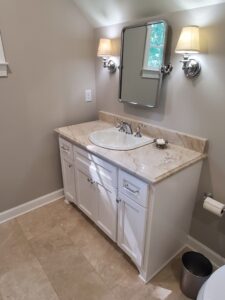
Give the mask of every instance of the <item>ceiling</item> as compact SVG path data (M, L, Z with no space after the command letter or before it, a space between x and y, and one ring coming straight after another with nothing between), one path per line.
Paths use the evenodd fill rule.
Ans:
M165 13L174 11L190 9L225 2L225 0L73 0L76 4L84 13L88 18L94 27L106 26L132 20L153 16Z

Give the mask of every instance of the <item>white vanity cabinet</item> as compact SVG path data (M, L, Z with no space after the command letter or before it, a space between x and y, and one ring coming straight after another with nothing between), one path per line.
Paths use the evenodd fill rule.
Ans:
M144 247L145 235L146 213L146 209L137 204L133 201L124 195L119 195L119 200L118 198L119 203L118 208L118 244L127 254L137 265L137 266L141 267L143 259Z
M105 187L99 184L97 184L96 189L97 190L95 194L95 195L97 199L97 208L96 223L112 240L116 242L117 224L117 198L116 191L108 189Z
M70 202L76 203L75 182L74 166L73 153L73 148L72 144L61 138L59 138L60 155L61 161L62 172L64 188L64 195L66 200Z
M77 194L77 203L78 207L98 225L113 241L116 241L117 225L117 191L116 187L117 183L117 169L113 166L93 155L79 148L74 146L75 167Z
M94 222L96 217L97 211L97 206L95 194L96 192L96 186L92 181L91 177L84 171L78 167L77 167L75 173L76 171L76 176L77 196L77 200L78 198L77 204L80 209L90 218L91 218Z
M136 265L140 273L140 277L143 281L148 282L153 277L176 255L185 247L190 227L192 216L202 163L201 160L160 181L151 184L102 159L86 150L61 138L59 139L62 167L65 197L68 201L73 202L90 218L131 258Z
M145 242L145 232L147 212L148 200L148 184L125 172L119 169L118 186L119 187L118 194L118 244L131 258L135 262L137 266L142 267Z

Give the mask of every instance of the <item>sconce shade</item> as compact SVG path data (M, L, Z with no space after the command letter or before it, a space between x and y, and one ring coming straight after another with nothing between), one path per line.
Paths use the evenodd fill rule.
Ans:
M175 50L176 53L198 53L200 52L199 37L199 27L197 26L186 26L188 27L183 27Z
M101 38L99 41L99 43L97 55L99 57L106 57L111 55L111 40L109 39L105 39Z

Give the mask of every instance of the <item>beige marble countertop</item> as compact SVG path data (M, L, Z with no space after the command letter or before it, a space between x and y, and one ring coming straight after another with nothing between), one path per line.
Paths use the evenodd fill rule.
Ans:
M108 128L113 127L113 124L112 124L100 120L96 121L90 122L59 128L55 130L58 134L75 144L118 166L139 177L150 183L156 183L181 170L206 157L206 154L198 152L176 145L169 143L167 149L160 149L156 148L155 144L150 144L133 150L125 151L109 150L96 146L90 142L89 135L91 132Z

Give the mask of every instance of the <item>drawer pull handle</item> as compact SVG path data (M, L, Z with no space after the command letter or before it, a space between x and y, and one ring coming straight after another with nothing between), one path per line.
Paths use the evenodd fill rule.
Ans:
M116 199L116 202L119 203L121 202L121 199Z
M134 194L138 194L139 192L139 190L134 190L129 187L129 184L125 183L124 186L126 189Z
M90 178L86 178L88 179L86 180L92 184L94 184L96 182Z

